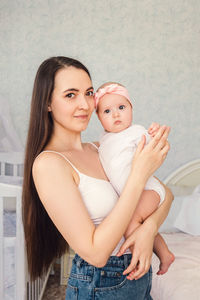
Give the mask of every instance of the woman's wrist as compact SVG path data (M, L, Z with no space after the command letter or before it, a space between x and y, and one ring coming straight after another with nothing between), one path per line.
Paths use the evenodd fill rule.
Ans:
M151 159L150 161L149 157L147 161L145 156L147 156L146 152L144 156L136 159L134 157L131 170L130 175L131 176L135 179L135 181L139 182L145 186L145 185L149 178L153 173L152 168L153 164ZM155 165L155 161L154 159L154 163Z
M158 231L158 229L159 229L157 224L151 216L149 217L144 221L143 226L144 224L147 229L150 235L155 237L157 235Z
M145 172L141 172L141 170L137 170L136 168L132 168L131 172L129 176L130 181L133 182L134 182L135 186L140 187L141 187L143 190L145 186L148 179L149 179L149 175L148 177Z

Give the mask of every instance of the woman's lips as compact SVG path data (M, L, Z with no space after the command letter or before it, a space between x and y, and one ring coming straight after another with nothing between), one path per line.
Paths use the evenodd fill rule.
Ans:
M79 119L83 119L83 120L88 118L88 115L77 115L79 116L74 116L74 117Z

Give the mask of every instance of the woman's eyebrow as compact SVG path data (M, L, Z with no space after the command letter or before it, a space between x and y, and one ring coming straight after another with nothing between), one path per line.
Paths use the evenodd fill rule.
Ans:
M71 91L75 91L78 92L79 90L74 88L70 88L64 91L63 92L63 93ZM89 87L86 91L93 89L95 88L91 87L93 86Z
M91 87L93 86L89 87L86 91L93 89L95 88Z
M68 89L64 91L63 92L63 93L71 91L78 91L80 90L73 88L69 88L71 89Z

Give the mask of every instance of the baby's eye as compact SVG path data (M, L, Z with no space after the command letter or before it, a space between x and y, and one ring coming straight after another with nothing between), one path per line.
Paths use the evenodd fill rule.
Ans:
M107 114L110 112L110 109L107 109L103 112Z
M65 97L70 98L76 97L75 96L75 94L73 93L69 93L68 95L67 93Z
M88 96L93 96L94 94L94 92L93 91L89 91L85 94Z
M121 110L123 110L125 107L125 105L120 105L119 108Z

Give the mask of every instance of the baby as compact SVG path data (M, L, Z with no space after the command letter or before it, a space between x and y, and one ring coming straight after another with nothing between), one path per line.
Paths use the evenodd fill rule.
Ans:
M105 130L100 139L99 156L105 172L111 183L118 193L120 195L129 175L134 154L136 150L137 146L141 139L142 135L146 135L147 144L150 139L149 135L145 128L139 125L132 125L132 104L127 90L123 85L116 83L108 82L99 87L95 95L96 113L102 125ZM164 200L165 196L165 189L156 178L152 176L147 182L144 190L139 201L134 214L125 234L126 239L150 214L152 214ZM160 265L159 270L156 274L160 275L166 273L170 265L174 260L174 256L169 250L165 242L159 233L157 235L154 242L154 251L160 260ZM153 136L155 135L156 128L152 128Z

